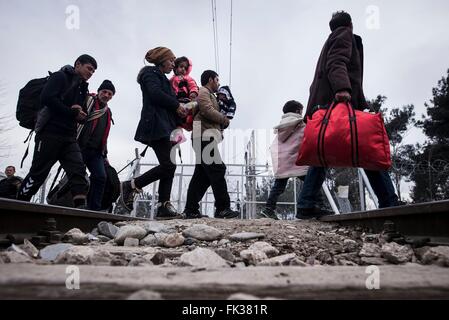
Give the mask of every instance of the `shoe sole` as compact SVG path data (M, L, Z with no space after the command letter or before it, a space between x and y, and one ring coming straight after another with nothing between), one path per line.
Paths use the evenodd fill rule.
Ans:
M268 215L263 213L259 213L259 216L262 218L266 218L274 220L281 220L277 217L270 216Z

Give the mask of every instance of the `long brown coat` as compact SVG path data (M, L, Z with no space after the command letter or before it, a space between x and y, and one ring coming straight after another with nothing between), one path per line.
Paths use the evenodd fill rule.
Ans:
M337 92L344 90L350 91L352 97L352 103L353 107L359 110L364 110L367 106L362 87L363 81L363 47L361 38L353 34L352 29L348 27L339 27L331 33L322 50L317 66L313 82L310 89L310 95L306 113L306 116L311 116L315 106L327 106L332 102Z

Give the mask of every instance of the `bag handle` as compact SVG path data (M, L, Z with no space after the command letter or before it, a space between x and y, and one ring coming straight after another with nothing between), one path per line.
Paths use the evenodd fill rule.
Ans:
M327 109L325 114L321 123L320 130L318 136L318 140L317 149L318 157L320 162L323 167L328 167L327 165L324 146L324 141L325 135L329 122L332 113L336 106L341 103L343 103L347 106L350 127L351 139L351 148L352 162L354 167L359 167L358 128L357 130L356 114L354 109L350 102L338 102L334 100L329 108Z

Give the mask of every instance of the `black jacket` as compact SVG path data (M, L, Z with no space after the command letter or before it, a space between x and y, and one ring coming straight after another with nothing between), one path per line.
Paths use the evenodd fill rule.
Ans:
M77 125L76 118L79 112L70 108L74 105L77 104L85 108L85 103L88 93L88 83L82 80L79 76L75 74L74 68L70 66L65 66L59 71L54 73L49 77L48 81L41 94L41 101L44 108L39 114L37 127L35 131L42 135L51 135L72 140L76 139Z
M340 27L331 33L322 50L317 66L313 82L310 89L310 95L306 113L306 116L311 116L316 106L325 106L330 104L333 100L337 92L344 90L350 91L352 98L352 104L355 109L364 110L367 106L362 86L363 82L363 50L362 39L358 36L353 34L352 30L347 27Z
M159 140L163 138L169 138L172 131L175 130L177 125L180 124L180 120L176 112L179 105L175 94L172 89L169 81L165 75L156 67L148 67L142 69L138 76L138 82L141 87L143 98L143 105L141 113L141 118L134 139L137 141L150 146L152 141Z
M23 180L21 177L13 176L14 177L6 178L0 181L0 197L2 197L12 199L16 199L17 197L17 193L21 184Z

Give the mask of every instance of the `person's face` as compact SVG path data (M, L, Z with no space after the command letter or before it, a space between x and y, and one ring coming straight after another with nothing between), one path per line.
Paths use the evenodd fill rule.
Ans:
M82 64L79 62L77 62L75 66L75 71L83 80L88 81L92 76L95 72L95 69L93 65L89 63Z
M98 94L98 98L103 104L107 104L112 98L114 95L113 91L106 89L102 89L104 90L100 90Z
M227 100L227 99L226 95L222 93L218 93L217 96L219 100L226 102Z
M183 76L187 74L188 67L188 63L187 62L183 62L177 67L176 72L177 75L181 75Z
M174 64L175 58L171 58L173 59L165 60L160 66L160 68L163 73L168 74L173 70L174 66Z
M13 167L8 167L5 169L5 173L8 178L13 176L15 173L15 171Z
M219 78L217 75L214 79L210 78L209 81L209 85L210 89L214 92L217 92L220 86L219 79Z

